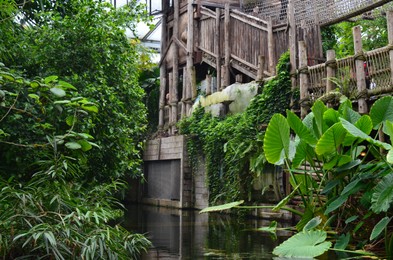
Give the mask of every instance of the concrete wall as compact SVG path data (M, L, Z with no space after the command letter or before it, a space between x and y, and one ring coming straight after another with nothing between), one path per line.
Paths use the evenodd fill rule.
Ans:
M147 141L143 158L145 165L145 177L147 182L144 186L143 196L141 200L142 203L150 204L160 206L179 208L195 208L195 200L204 196L200 195L196 196L194 192L195 188L193 184L193 178L187 154L186 141L185 135L175 136L155 139ZM202 192L199 186L196 192ZM196 204L199 205L198 201Z

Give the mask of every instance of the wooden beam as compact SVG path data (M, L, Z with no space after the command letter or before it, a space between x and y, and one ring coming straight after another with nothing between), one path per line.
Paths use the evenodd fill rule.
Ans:
M300 101L303 102L308 98L308 72L306 71L308 67L307 64L307 51L306 46L304 41L299 41L298 45L299 47L299 59L300 79ZM301 106L301 118L303 118L307 115L308 109L306 106Z
M366 87L366 83L364 65L364 61L365 60L360 57L363 53L362 47L361 30L360 26L355 26L352 30L353 33L354 45L355 56L359 56L355 60L356 75L357 83L357 88L359 95L360 93L360 98L358 98L358 112L362 114L364 114L368 112L367 102L366 101L365 97L364 92L367 91Z
M327 75L326 84L326 93L328 93L336 88L336 86L333 80L332 82L332 80L336 75L336 71L335 67L336 63L336 55L334 50L328 50L327 52L326 71L326 77Z
M216 75L217 85L217 89L221 90L221 56L220 35L220 26L221 10L220 8L216 8L216 15L215 26L214 43L215 41L214 48L214 54L215 52L217 58L216 61Z
M224 52L225 56L224 61L224 78L223 83L225 87L229 85L230 85L230 57L231 53L230 42L230 15L229 2L225 4L224 25Z
M275 72L275 67L274 63L275 59L274 54L274 38L272 26L273 26L272 18L270 17L269 16L268 27L268 50L269 72L270 72L274 74Z
M390 46L393 46L393 10L391 10L387 12L387 19L388 37L388 42ZM391 79L390 83L392 87L393 85L393 49L390 49L389 53L390 59L390 71Z

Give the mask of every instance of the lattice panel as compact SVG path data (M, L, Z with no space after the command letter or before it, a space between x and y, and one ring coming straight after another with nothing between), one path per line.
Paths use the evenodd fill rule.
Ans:
M367 88L372 89L378 89L380 90L388 88L392 85L391 78L390 64L389 51L389 47L382 48L367 52L366 59L367 68L366 71L366 78Z
M322 25L327 24L359 15L361 12L371 8L372 7L379 7L372 11L368 11L367 16L377 16L387 10L393 9L393 2L386 0L292 0L294 4L295 14L295 24L304 26L317 24ZM277 23L283 22L287 22L287 10L289 0L243 0L243 10L246 12L260 17L266 19L270 17Z
M308 89L311 100L314 100L320 97L325 93L326 87L326 68L325 64L321 64L309 68L309 87Z

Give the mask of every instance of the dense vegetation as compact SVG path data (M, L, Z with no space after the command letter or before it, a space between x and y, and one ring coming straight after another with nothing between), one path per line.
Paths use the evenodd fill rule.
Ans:
M144 91L139 85L138 76L146 59L140 52L140 47L134 42L130 42L124 33L127 27L133 32L138 21L146 18L145 9L134 0L125 8L115 9L108 3L92 0L72 1L2 1L0 11L0 106L0 230L0 254L7 259L23 256L31 258L41 257L61 259L83 258L88 259L136 258L140 252L149 246L149 242L143 236L130 233L117 225L109 226L108 222L122 215L122 206L114 196L126 188L124 178L140 176L140 151L146 127L146 111L143 101Z
M202 150L206 164L210 197L210 202L214 204L242 199L249 199L251 195L253 175L257 176L261 174L266 160L261 152L263 135L261 128L263 124L267 124L273 114L284 112L288 108L292 95L289 70L289 53L285 53L281 58L277 66L278 76L260 87L260 93L253 99L245 112L220 118L212 117L210 113L205 113L203 108L198 108L190 117L180 121L180 130L182 134L188 134L191 138L188 144L188 148L193 167L197 167L199 155Z

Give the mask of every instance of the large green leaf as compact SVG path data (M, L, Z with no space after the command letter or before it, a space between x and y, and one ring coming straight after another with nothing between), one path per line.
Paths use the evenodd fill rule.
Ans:
M287 120L289 125L299 137L301 140L305 140L308 144L313 145L317 144L317 140L316 138L311 132L303 123L299 117L296 114L289 110L287 110Z
M286 206L286 205L289 201L295 194L297 191L297 189L301 186L299 185L294 188L293 188L292 192L280 201L276 206L272 208L272 211L279 211L282 207Z
M334 249L344 250L347 246L350 240L351 235L349 234L351 233L346 233L348 234L343 234L338 238L334 247Z
M304 160L306 160L312 165L314 164L314 160L316 156L314 149L306 142L302 140L301 139L296 148L296 152L294 157L292 160L292 166L293 168L297 168L301 165Z
M339 122L339 119L340 115L338 111L334 110L333 108L329 108L328 111L327 109L323 115L323 118L326 123L329 127L338 122Z
M316 181L308 174L296 174L292 177L294 178L290 178L290 182L293 188L294 187L300 186L299 189L300 193L304 195L311 195L313 191L314 190L318 188L318 185Z
M311 109L314 115L314 121L316 125L317 129L318 137L322 136L322 135L324 132L324 127L325 123L323 119L323 116L327 108L323 102L319 100L317 100Z
M332 243L326 240L327 235L325 231L319 230L311 231L301 232L291 237L278 246L274 249L273 253L281 257L307 258L312 258L321 255L331 247Z
M359 129L365 133L365 134L369 135L371 132L373 128L373 124L371 119L369 115L363 115L354 125Z
M347 201L348 197L347 195L341 195L336 199L332 201L332 202L328 204L328 206L325 211L324 214L327 215L331 212L335 210L341 206Z
M343 126L349 133L355 137L365 140L377 146L386 149L384 150L389 150L392 148L391 145L388 144L372 138L354 125L342 118L340 118L341 121Z
M370 240L372 240L379 236L380 234L386 227L389 223L391 219L388 217L384 217L375 225L372 231L370 236Z
M371 108L370 111L370 116L371 118L373 123L374 129L378 129L381 123L387 120L392 121L393 121L393 97L391 96L386 96L377 100Z
M336 152L343 141L346 135L346 132L341 123L336 123L326 131L318 141L318 142L315 149L316 153L320 155L325 154Z
M204 213L218 211L227 210L240 205L245 202L243 201L245 200L240 200L242 201L233 202L216 206L208 207L203 209L198 213Z
M288 158L289 154L289 145L290 141L289 130L289 126L287 121L283 115L279 114L275 114L271 119L266 130L264 138L264 146L263 146L267 161L270 163L274 164L285 158Z
M390 207L391 202L392 204L393 198L393 175L392 173L388 175L387 175L379 182L375 188L375 192L372 194L372 198L371 201L372 203L371 208L375 213L386 212Z
M317 216L313 218L304 226L303 231L309 231L315 229L322 221L321 217L319 216Z
M361 118L361 115L348 106L344 106L342 113L343 116L342 117L348 121L354 124Z

